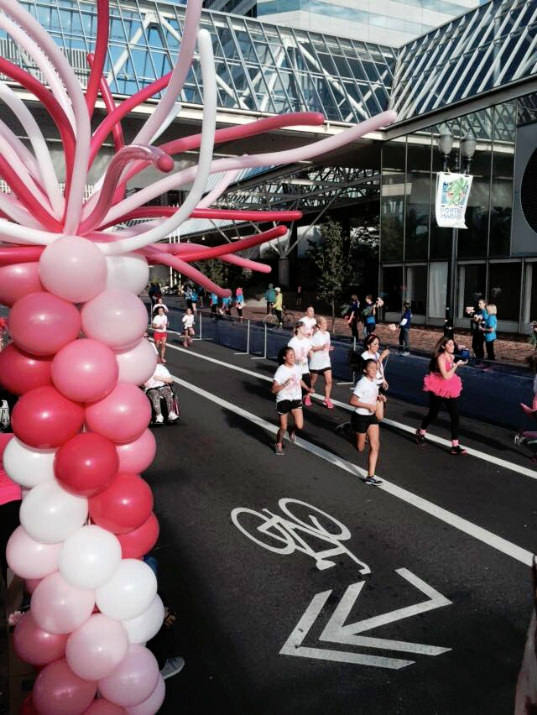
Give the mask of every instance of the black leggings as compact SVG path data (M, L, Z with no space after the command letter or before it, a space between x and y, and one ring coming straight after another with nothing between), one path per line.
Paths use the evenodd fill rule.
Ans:
M452 440L458 440L459 432L459 423L458 398L443 398L429 392L429 411L422 421L421 426L421 430L426 430L431 423L435 420L438 415L440 409L443 401L450 416L451 424L451 436Z

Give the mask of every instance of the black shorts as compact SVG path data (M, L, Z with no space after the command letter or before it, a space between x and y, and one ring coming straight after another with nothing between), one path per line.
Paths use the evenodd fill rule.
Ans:
M332 367L330 366L328 367L317 369L311 369L310 367L310 373L314 374L318 374L321 375L328 371L332 371Z
M281 415L285 415L296 409L302 409L302 400L283 400L276 403L277 414Z
M355 432L361 434L365 434L369 426L372 425L379 424L376 414L368 415L363 415L356 412L353 412L351 419L351 429Z

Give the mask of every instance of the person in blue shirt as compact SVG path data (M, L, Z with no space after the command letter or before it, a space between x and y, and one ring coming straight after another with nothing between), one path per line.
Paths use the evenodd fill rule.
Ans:
M192 308L194 315L197 313L198 295L197 288L193 287L191 290L191 298Z
M497 305L489 303L486 307L487 316L480 328L483 332L485 337L485 345L487 353L487 360L495 360L494 348L494 344L497 337Z
M217 294L213 292L212 292L210 296L210 304L211 314L213 315L213 319L217 319L216 318L218 312L218 309L219 299Z
M231 306L232 300L231 296L226 296L222 298L222 309L225 314L229 316L231 315Z
M411 305L410 301L405 301L403 305L403 311L399 325L400 330L399 337L399 344L404 355L409 355L409 332L411 325L412 318Z

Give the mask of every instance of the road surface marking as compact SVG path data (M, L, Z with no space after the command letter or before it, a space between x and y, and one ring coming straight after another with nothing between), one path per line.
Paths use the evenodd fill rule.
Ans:
M388 481L384 480L382 485L375 488L386 492L484 543L488 546L494 548L527 566L531 566L533 562L533 554L526 550L459 516ZM244 418L275 435L278 430L276 426L238 406L227 401L203 389L172 375L175 382L183 387ZM296 437L296 445L339 468L363 479L367 476L366 471L341 457L313 444L302 438Z
M469 447L464 447L469 455L508 470L529 477L533 479L537 479L537 471L528 468L508 461ZM242 373L247 374L261 380L272 382L272 378L267 376L261 375L256 372L207 356L202 355L198 353L194 353L196 357ZM411 434L415 434L416 426L412 427L400 422L385 418L383 422L387 425L395 428L401 431ZM427 441L447 447L451 448L451 441L444 439L427 432ZM334 405L351 413L355 409L350 405L333 398L332 401ZM315 393L310 396L319 402L323 402L324 396ZM183 352L183 348L167 344L167 347ZM184 350L185 353L193 355L186 350Z
M395 571L428 596L428 600L423 602L350 624L345 623L363 588L365 580L349 585L319 638L322 641L354 646L360 646L413 653L420 655L437 656L452 649L423 644L357 635L388 623L392 623L438 608L451 605L450 601L425 582L406 569L399 569ZM374 656L363 654L303 647L302 644L332 594L330 590L316 594L281 650L279 654L343 662L392 669L400 669L414 663L416 661Z

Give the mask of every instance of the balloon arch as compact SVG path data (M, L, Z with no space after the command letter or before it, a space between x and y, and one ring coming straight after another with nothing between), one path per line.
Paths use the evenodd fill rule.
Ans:
M202 1L188 2L183 39L173 71L116 106L103 74L108 44L109 0L97 0L97 38L94 54L88 56L90 75L85 93L55 41L16 0L0 0L0 26L35 62L47 84L1 57L0 72L30 92L48 112L60 135L64 154L64 189L60 185L48 147L36 119L8 84L0 81L0 96L27 133L28 147L0 120L0 173L11 191L0 195L0 302L10 307L9 328L13 342L0 355L0 379L5 389L20 396L11 416L14 435L4 451L4 467L9 476L23 488L20 523L8 542L7 561L32 594L30 610L16 626L13 643L20 658L40 668L32 693L22 709L28 715L156 713L165 698L165 686L153 654L144 646L161 628L164 612L154 573L141 558L154 547L159 533L151 489L140 475L150 466L157 447L148 426L151 406L137 386L153 375L157 355L144 337L148 314L138 295L149 280L148 262L166 265L221 296L230 293L208 280L191 262L214 258L265 273L270 268L235 254L287 233L282 225L227 245L210 248L189 244L158 244L189 218L225 218L262 223L295 220L299 212L224 211L211 207L241 169L303 161L342 146L395 120L390 110L332 137L293 150L214 160L214 145L292 125L322 125L321 113L296 113L262 119L237 128L216 130L216 79L210 34L198 28ZM157 145L158 138L178 114L178 102L197 44L204 92L202 133ZM129 112L159 91L164 95L131 144L125 145L120 122ZM84 195L88 172L110 133L116 150L89 198ZM151 164L164 176L134 195L127 196L127 182ZM189 186L180 208L148 206L149 201L168 191ZM173 156L199 148L198 166L175 172ZM108 114L92 133L91 122L99 91ZM204 196L210 174L223 174L216 188ZM145 219L127 229L124 222Z

